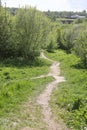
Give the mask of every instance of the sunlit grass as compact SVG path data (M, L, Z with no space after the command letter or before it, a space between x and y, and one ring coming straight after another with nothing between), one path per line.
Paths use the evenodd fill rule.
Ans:
M36 102L36 98L45 88L47 83L51 82L53 79L52 77L48 77L40 79L30 79L33 77L40 76L38 75L46 74L49 72L49 68L51 64L52 63L46 60L40 59L39 58L38 64L30 65L26 64L19 66L18 66L16 62L16 65L11 64L13 63L8 62L8 64L1 62L0 67L0 130L19 130L19 128L28 126L34 128L36 127L37 129L42 126L41 130L45 130L45 126L43 122L43 118L40 111L41 111L40 107L34 102ZM29 107L28 105L29 102ZM25 108L25 112L24 110ZM33 112L34 110L34 114ZM25 104L27 105L24 105ZM26 108L27 107L29 108Z
M3 84L5 83L6 85L6 82L13 82L11 81L15 82L17 80L23 80L24 78L31 79L29 78L34 77L40 75L45 74L49 71L49 67L51 63L50 62L45 60L39 59L38 62L37 62L33 65L27 64L26 66L26 63L23 65L18 66L16 62L16 65L14 65L14 64L10 62L9 64L9 62L5 64L6 63L1 63L0 66L0 83Z
M52 100L51 104L53 108L54 113L58 116L60 115L65 121L68 126L73 128L75 130L85 130L85 126L87 129L87 69L83 69L81 63L80 64L80 59L75 56L76 55L71 54L67 54L63 51L60 50L56 51L54 52L56 53L46 53L47 55L48 56L54 60L59 61L61 64L61 75L63 75L65 77L66 81L65 83L62 83L58 85L58 90L54 92L52 96Z
M24 81L24 80L18 83L11 84L7 86L7 89L5 88L2 93L0 99L1 106L0 111L0 125L1 129L0 130L5 130L3 129L10 130L20 130L18 129L24 127L28 126L33 128L37 128L42 127L41 130L45 129L45 123L43 121L43 116L42 116L40 107L38 106L36 102L36 98L45 88L46 84L52 81L54 79L51 77L46 77L46 78L30 80ZM14 126L15 122L17 124Z

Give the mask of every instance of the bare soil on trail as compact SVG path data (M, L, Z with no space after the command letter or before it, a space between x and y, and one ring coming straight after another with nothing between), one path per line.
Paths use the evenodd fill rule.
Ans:
M50 83L46 86L46 88L42 94L40 94L40 97L39 95L37 99L38 105L39 103L42 108L42 112L44 117L44 121L45 121L47 125L47 129L50 130L68 130L64 124L62 123L63 124L58 124L55 120L52 113L49 103L51 96L53 90L57 87L58 83L63 82L65 81L64 77L58 75L60 75L60 69L59 65L60 65L58 62L51 60L44 56L43 52L41 55L42 55L42 58L44 58L53 62L52 66L50 67L50 71L48 75L48 76L52 76L54 77L54 81Z
M43 119L47 126L47 130L68 130L68 129L65 124L61 121L57 122L55 121L55 117L53 116L51 108L49 103L51 96L51 95L54 89L57 87L58 83L63 82L65 81L64 77L60 76L60 69L59 65L61 65L56 61L52 61L54 60L49 59L45 56L43 52L41 53L41 57L48 60L52 62L52 64L50 68L50 72L46 75L42 75L37 77L31 78L34 79L41 78L51 76L54 78L54 81L50 82L52 83L47 84L45 89L37 98L37 102L39 106L40 104L43 116ZM21 130L34 130L36 129L31 129L27 127Z

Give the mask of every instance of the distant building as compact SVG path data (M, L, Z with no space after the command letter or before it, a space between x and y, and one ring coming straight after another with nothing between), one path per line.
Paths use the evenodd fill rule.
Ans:
M82 19L86 17L84 16L82 16L75 14L70 17L73 19L75 19L82 18Z

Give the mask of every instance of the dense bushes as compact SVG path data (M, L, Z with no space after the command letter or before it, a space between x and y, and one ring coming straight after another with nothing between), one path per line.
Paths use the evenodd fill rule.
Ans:
M62 28L58 29L58 36L57 40L59 47L60 48L66 50L67 54L68 53L74 52L77 56L81 58L81 60L84 66L87 67L87 48L86 50L87 46L87 26L85 22L81 23L83 24L75 24L63 26Z
M16 22L16 27L18 34L17 41L18 41L20 46L19 47L20 50L22 55L26 58L32 59L38 56L40 52L40 49L42 45L46 39L50 25L49 26L49 21L42 13L38 11L34 8L27 8L25 9L20 9L17 15ZM44 20L43 18L44 16Z
M9 18L9 14L6 10L1 7L0 10L0 56L4 57L9 56L12 50L10 50L12 46L10 39L11 37L11 22Z
M40 50L41 48L46 46L46 43L47 37L50 31L51 26L50 25L50 21L43 13L39 11L35 8L29 7L19 9L16 15L15 16L11 16L7 11L7 10L2 7L0 7L0 41L0 56L4 58L9 57L15 56L17 57L19 56L30 59L30 60L34 59L33 60L40 54Z
M85 30L79 34L75 42L75 44L74 49L76 53L81 59L85 66L86 68L87 66L87 30Z
M57 29L55 28L55 24L54 24L48 36L47 43L47 51L50 52L54 52L54 51L57 47Z
M57 118L59 122L59 115L63 118L66 124L73 130L86 130L87 128L87 73L86 69L82 68L80 68L79 64L79 58L73 54L66 54L65 51L59 50L57 50L53 53L46 53L49 57L56 61L60 61L61 62L62 76L63 74L67 82L65 82L58 84L58 89L56 89L53 93L52 100L51 104L53 108L53 111L58 118Z
M87 21L83 19L81 23L74 22L73 24L69 25L66 24L64 25L60 23L59 25L58 21L56 22L52 22L41 12L36 9L37 8L27 7L18 9L18 10L15 16L10 16L9 12L7 12L7 10L0 6L0 55L2 58L11 57L19 57L19 56L27 59L34 60L40 53L41 48L45 49L46 47L49 52L53 52L55 48L60 48L66 50L67 53L69 53L73 52L78 56L80 57L82 62L85 67L87 67L87 32Z

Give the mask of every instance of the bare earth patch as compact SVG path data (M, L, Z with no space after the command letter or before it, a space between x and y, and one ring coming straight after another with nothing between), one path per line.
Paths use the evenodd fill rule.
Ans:
M38 129L29 128L31 127L27 127L20 130L36 130Z

